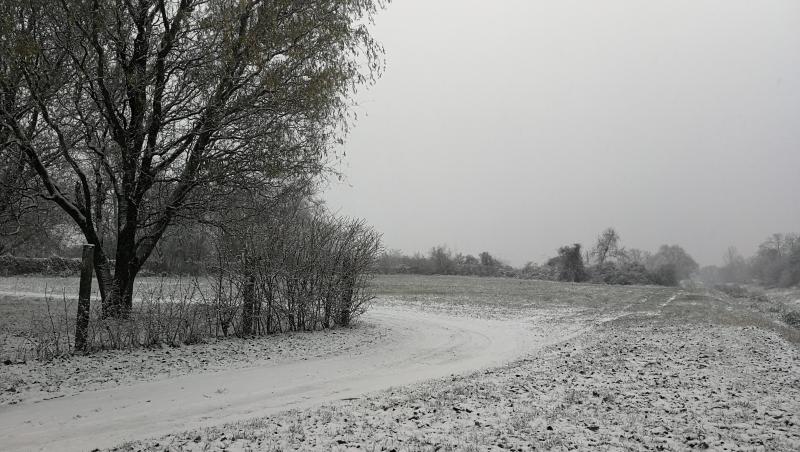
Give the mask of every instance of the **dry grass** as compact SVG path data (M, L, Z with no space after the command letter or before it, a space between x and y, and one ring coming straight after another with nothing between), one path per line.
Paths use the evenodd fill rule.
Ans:
M0 361L25 362L31 359L46 360L68 356L73 352L76 311L77 277L8 277L0 279ZM202 291L208 288L207 282L200 280L142 278L135 291L133 316L130 320L101 320L99 302L95 296L93 302L88 341L92 350L107 349L129 349L141 346L174 345L196 342L208 334L209 324L214 322L207 319L214 315L206 304L200 303L204 298Z

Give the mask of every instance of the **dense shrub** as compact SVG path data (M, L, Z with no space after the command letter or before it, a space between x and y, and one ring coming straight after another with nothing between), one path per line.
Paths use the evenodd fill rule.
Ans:
M156 274L197 276L207 273L206 265L214 258L214 248L210 238L213 236L210 226L201 224L180 225L171 234L160 241L147 263L147 270Z
M411 274L434 275L493 276L518 277L519 271L495 258L489 253L485 251L479 254L479 258L469 254L455 253L444 245L432 247L427 256L417 253L412 256L405 255L397 249L384 252L378 257L373 267L373 271L384 274Z
M686 279L699 270L699 266L693 258L681 247L677 245L662 245L656 253L648 257L644 265L651 274L653 281L657 284L668 286L676 286L682 280Z
M362 221L336 218L325 214L315 214L310 216L278 217L245 226L236 231L228 230L220 239L220 261L229 264L219 266L215 275L216 290L214 304L221 306L232 306L236 313L224 327L226 335L229 328L243 335L302 330L312 330L346 325L363 313L372 297L368 284L371 274L367 271L373 267L381 246L380 236Z
M655 284L666 286L677 286L680 281L675 264L667 263L658 266L649 272Z
M558 251L559 255L548 262L548 265L557 268L558 280L570 282L579 282L586 281L588 277L584 266L583 257L581 253L581 245L577 243L573 245L561 247Z
M558 281L558 273L556 267L549 265L540 265L529 261L522 269L519 274L519 277L526 279L532 279L554 281Z
M755 283L770 287L781 287L785 288L800 285L800 234L784 234L776 233L761 243L755 255L748 259L742 258L734 248L729 249L725 257L725 265L718 270L718 281L732 283Z
M373 297L368 283L372 274L368 272L380 251L380 236L360 220L341 219L322 214L292 218L280 217L268 221L249 224L237 230L230 228L219 236L219 246L214 274L202 280L195 278L184 284L163 284L137 291L129 318L104 318L96 305L92 312L89 325L88 350L117 349L195 343L212 337L261 335L279 332L323 329L349 325L365 311ZM49 359L71 353L74 347L75 309L65 298L62 306L56 300L48 300L47 312L34 320L30 335L34 354L40 359Z
M54 256L46 258L30 258L8 255L0 256L0 275L5 276L9 276L33 274L66 276L78 273L80 269L80 259L71 259Z
M587 269L589 276L591 282L597 283L621 285L637 285L655 284L653 277L642 264L631 262L618 263L612 262L605 262L605 263L592 266Z

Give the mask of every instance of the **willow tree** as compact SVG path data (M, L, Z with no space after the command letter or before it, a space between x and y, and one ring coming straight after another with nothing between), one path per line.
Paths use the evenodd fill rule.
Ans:
M347 128L349 100L358 86L373 81L380 69L382 51L367 30L381 0L0 0L4 16L0 24L0 111L4 153L20 153L41 183L40 197L54 203L73 220L89 244L95 244L95 263L105 315L124 316L131 310L134 279L167 229L182 218L203 216L232 190L256 190L324 171L333 144L340 141Z

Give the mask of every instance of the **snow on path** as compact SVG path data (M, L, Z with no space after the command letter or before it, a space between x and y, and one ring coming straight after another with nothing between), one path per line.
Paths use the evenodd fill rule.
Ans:
M211 373L195 374L78 394L40 402L0 407L0 450L84 450L114 446L129 440L158 436L173 432L264 416L289 409L311 407L327 401L357 397L365 393L449 375L468 372L508 362L546 344L532 333L530 326L521 321L491 320L451 316L408 309L376 307L365 317L371 322L387 324L396 334L372 349L353 354L261 365L256 367ZM548 344L560 340L552 336L545 339ZM563 336L574 335L571 331L562 331Z

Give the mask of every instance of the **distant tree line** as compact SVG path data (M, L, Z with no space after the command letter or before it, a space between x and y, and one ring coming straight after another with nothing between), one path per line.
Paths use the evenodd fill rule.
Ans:
M700 278L707 283L722 283L755 284L767 287L778 287L785 288L800 285L800 234L794 233L775 233L762 242L753 256L746 258L734 247L729 247L723 255L723 266L712 266L704 267L700 272Z
M612 228L608 228L599 235L593 248L585 251L581 244L577 243L560 247L556 255L542 264L530 262L521 268L515 268L503 262L485 251L475 256L453 251L443 245L433 247L425 254L406 255L397 250L386 251L378 258L374 269L377 273L397 274L497 276L572 282L586 282L606 284L648 284L673 286L688 278L698 270L699 266L683 248L677 245L663 245L654 253L622 246L619 234Z
M559 248L558 255L550 259L543 265L528 263L521 270L521 277L526 278L578 282L629 285L633 284L642 285L652 284L656 285L675 286L695 273L699 267L692 257L679 245L662 245L655 253L633 248L622 247L620 236L614 228L608 228L599 235L593 248L583 252L581 244L577 243Z
M480 252L477 257L471 254L464 254L452 251L445 245L433 246L426 255L418 253L411 256L405 255L400 250L389 250L380 255L374 267L375 272L383 274L410 274L433 275L459 275L482 276L516 276L517 272L513 267L504 263L493 256L487 251Z

